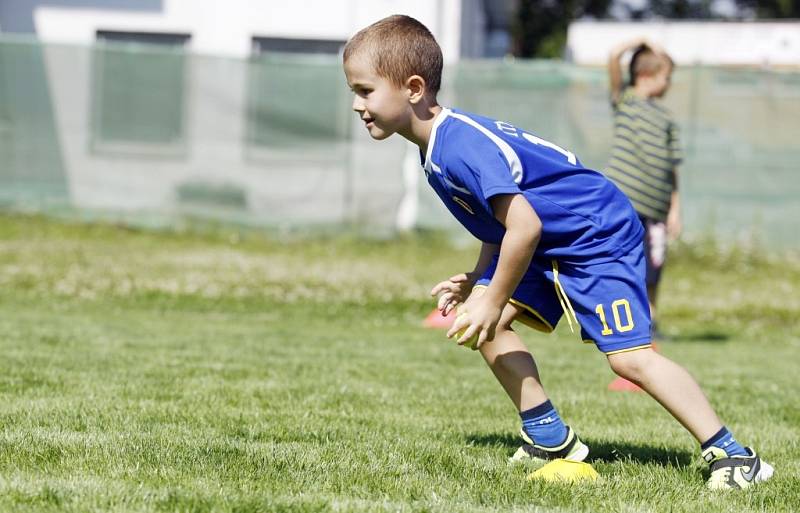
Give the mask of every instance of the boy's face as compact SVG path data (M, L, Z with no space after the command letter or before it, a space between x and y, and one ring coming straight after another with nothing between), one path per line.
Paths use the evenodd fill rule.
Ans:
M664 95L669 89L671 82L672 66L668 64L664 64L652 77L652 95L659 98L664 96Z
M348 85L355 94L352 107L364 123L371 137L377 140L382 140L397 132L402 132L410 126L411 112L407 90L399 87L387 79L376 74L367 56L356 54L343 63Z

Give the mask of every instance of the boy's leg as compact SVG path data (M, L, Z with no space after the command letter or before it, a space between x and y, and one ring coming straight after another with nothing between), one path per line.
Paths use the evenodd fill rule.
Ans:
M662 405L666 409L701 443L709 439L722 428L722 424L694 378L682 367L649 348L607 355L610 366L615 373L637 384Z
M755 482L765 480L772 476L772 468L764 462L750 449L741 446L723 426L698 384L684 368L651 349L649 333L650 323L646 292L644 286L644 264L642 251L634 251L616 261L582 266L566 267L561 274L561 282L568 295L572 294L576 315L581 325L583 338L593 342L606 355L610 365L617 374L639 385L671 413L700 443L704 459L711 464L711 477L707 485L712 488L728 488L745 487Z
M544 391L534 358L511 326L517 316L525 315L524 308L509 302L504 308L492 341L482 345L479 351L501 385L519 412L523 426L521 432L524 442L523 446L511 457L512 461L531 460L546 460L563 458L581 461L587 457L588 449L569 426L565 425ZM484 289L477 287L473 294L480 295Z
M745 488L756 482L769 480L774 471L773 467L759 458L752 449L740 445L722 424L698 384L684 368L648 348L632 351L607 355L611 367L619 375L637 384L673 415L700 443L704 459L711 465L711 475L707 484L710 489Z
M543 388L536 364L533 357L519 337L511 328L511 323L520 312L521 308L509 303L503 311L492 342L483 344L480 350L482 356L520 413L546 402L548 398Z
M495 337L491 342L483 344L480 349L481 354L520 413L540 405L548 400L543 388L535 361L525 345L511 327L514 320L519 320L538 330L550 333L562 314L560 305L551 284L546 279L543 264L533 261L513 295L513 299L505 305L495 331ZM496 255L474 287L470 297L477 297L483 294L488 286L495 272L498 256Z
M582 266L562 266L560 275L561 283L575 308L584 341L591 341L605 354L611 367L618 375L637 384L667 409L701 443L709 439L722 428L722 424L695 380L681 367L652 349L650 335L650 320L647 294L644 286L645 256L640 247L636 247L627 255L618 260Z

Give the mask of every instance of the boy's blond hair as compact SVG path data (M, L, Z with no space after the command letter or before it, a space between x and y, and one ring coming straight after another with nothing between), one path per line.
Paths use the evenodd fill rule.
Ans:
M415 19L404 15L393 15L378 21L356 33L345 45L343 58L345 62L354 55L361 54L367 55L377 74L389 80L397 86L402 86L409 77L419 74L425 81L427 90L436 95L440 87L443 62L441 49L430 31L421 23Z
M629 65L630 84L635 86L637 77L641 75L650 76L660 71L665 65L670 68L674 68L674 63L670 57L665 53L658 53L646 45L640 45L634 52Z

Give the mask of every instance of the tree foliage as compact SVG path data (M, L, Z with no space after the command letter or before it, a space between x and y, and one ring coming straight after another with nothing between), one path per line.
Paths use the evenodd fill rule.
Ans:
M735 10L733 15L722 15L716 11L712 0L666 0L628 3L623 0L568 0L560 2L552 0L519 0L517 14L512 30L515 43L514 54L519 57L561 58L566 42L567 28L572 20L584 18L632 20L663 19L697 19L702 20L721 19L775 19L800 18L800 0L735 0Z
M800 0L739 0L736 4L746 4L747 6L755 9L758 18L765 19L800 18Z
M605 18L613 0L569 0L561 2L549 0L520 0L516 22L513 29L516 43L515 55L522 57L531 57L554 58L560 57L566 42L567 27L572 20L583 17Z

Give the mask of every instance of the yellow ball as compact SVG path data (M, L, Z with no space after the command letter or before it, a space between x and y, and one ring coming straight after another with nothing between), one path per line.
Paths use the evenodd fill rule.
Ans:
M478 340L478 336L479 335L475 334L462 345L475 351L477 349L476 345ZM455 339L458 340L466 333L468 326L466 326L458 331L455 336ZM463 317L468 316L465 312L463 313L459 313L456 318L456 323Z

